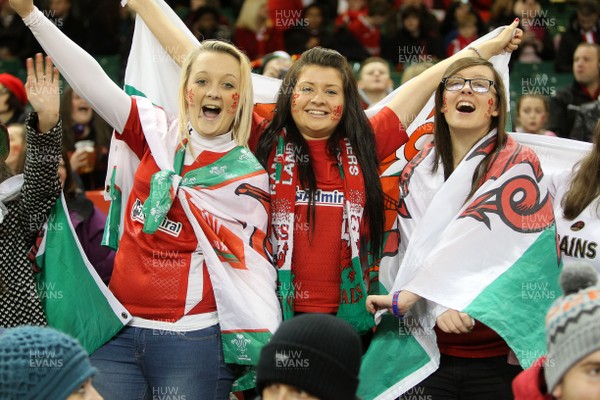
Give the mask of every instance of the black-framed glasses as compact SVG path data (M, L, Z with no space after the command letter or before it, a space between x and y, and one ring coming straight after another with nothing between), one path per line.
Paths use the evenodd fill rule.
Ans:
M494 84L494 81L488 79L482 78L475 78L469 79L460 77L452 76L452 77L443 78L442 82L446 90L456 92L462 90L467 82L469 83L471 90L477 93L487 93L491 88Z

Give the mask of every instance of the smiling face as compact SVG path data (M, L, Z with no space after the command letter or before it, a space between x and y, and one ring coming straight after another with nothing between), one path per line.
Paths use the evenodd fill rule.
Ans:
M75 124L88 124L91 120L93 115L93 111L90 105L81 97L76 93L74 92L72 93L71 116L72 119Z
M333 134L342 117L345 103L342 76L336 68L308 65L302 69L294 89L291 101L291 109L292 117L298 129L305 139L327 139Z
M359 88L368 92L373 91L385 91L391 88L392 84L390 77L389 69L388 65L378 62L371 62L363 67L360 74L360 79L357 84Z
M518 117L521 127L525 132L532 133L542 133L544 127L547 119L547 113L546 106L542 98L528 97L522 99L519 105L518 113Z
M218 136L231 130L239 106L240 92L240 63L230 54L206 51L199 54L192 64L189 77L187 81L185 97L190 123L197 132L204 136Z
M590 400L600 398L600 349L589 355L577 363L567 371L562 380L553 391L553 395L559 400Z
M499 113L498 110L496 89L493 85L487 93L478 93L473 91L469 83L465 83L464 87L458 91L454 91L444 90L442 111L445 115L445 118L452 135L461 134L468 134L480 138L487 134L490 128L492 117L497 117ZM489 67L477 65L461 70L452 76L469 79L481 78L494 81L494 75Z

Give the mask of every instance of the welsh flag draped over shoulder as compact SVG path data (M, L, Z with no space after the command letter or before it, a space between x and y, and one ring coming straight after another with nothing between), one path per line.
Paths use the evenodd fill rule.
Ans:
M266 235L270 210L267 173L248 149L238 146L211 164L181 175L183 149L178 146L178 124L174 117L178 115L177 91L179 86L179 68L155 39L141 18L137 17L132 46L125 76L125 89L128 94L138 96L136 102L145 137L154 158L161 171L153 176L150 195L143 208L148 207L145 226L164 212L155 200L177 196L198 239L198 251L205 256L204 262L209 272L217 306L225 362L240 366L234 390L242 390L254 387L255 376L252 366L257 364L260 350L281 322L281 312L276 293L276 272L270 260L268 239ZM125 143L112 136L107 183L111 205L103 242L115 249L122 234L122 222L126 202L133 183L133 174L140 161ZM253 77L263 90L254 90L256 102L273 103L280 81L269 78ZM156 1L165 14L197 44L197 41L173 11L162 1ZM155 225L162 221L158 218Z
M386 196L386 241L374 288L383 294L403 289L412 291L423 297L401 322L388 314L379 314L380 323L361 367L359 395L362 399L394 399L408 391L436 370L439 365L439 354L433 329L437 316L449 308L463 311L490 327L506 341L524 369L545 353L544 319L548 306L560 293L558 282L559 267L554 220L548 188L548 176L571 168L590 149L589 145L567 140L527 134L512 134L504 151L497 159L485 182L465 204L474 168L481 160L494 137L489 135L473 148L444 185L443 177L431 175L434 152L432 146L434 96L408 129L410 141L381 164L382 182ZM508 87L508 54L491 59ZM389 101L393 93L366 113L375 113ZM535 150L540 160L527 148L522 147L517 141ZM499 32L495 31L478 40L485 40Z
M118 301L102 281L84 253L71 222L63 194L52 208L47 225L44 226L45 234L37 252L36 260L41 272L36 275L38 291L49 326L56 328L78 339L89 355L115 335L131 318L130 314Z

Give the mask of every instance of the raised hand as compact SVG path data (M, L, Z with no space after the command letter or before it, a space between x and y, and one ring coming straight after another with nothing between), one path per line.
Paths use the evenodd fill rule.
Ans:
M34 9L34 7L33 0L9 0L9 3L14 10L18 14L23 18L24 18L31 13Z
M35 58L35 69L33 59L29 58L26 63L27 69L27 81L25 85L29 101L34 109L38 112L39 131L44 132L48 131L57 124L58 120L60 100L59 79L59 74L57 69L53 67L52 61L50 57L46 57L45 68L42 55L38 53Z
M485 59L488 59L495 55L499 54L504 51L505 52L510 53L517 49L523 38L523 31L518 28L519 19L517 18L495 38L481 44L479 49Z

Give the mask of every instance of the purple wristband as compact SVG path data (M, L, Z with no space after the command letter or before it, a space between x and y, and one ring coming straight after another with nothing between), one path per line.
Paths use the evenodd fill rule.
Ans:
M395 317L401 319L403 316L399 314L398 307L398 297L400 293L400 291L398 291L394 293L392 299L392 312Z

